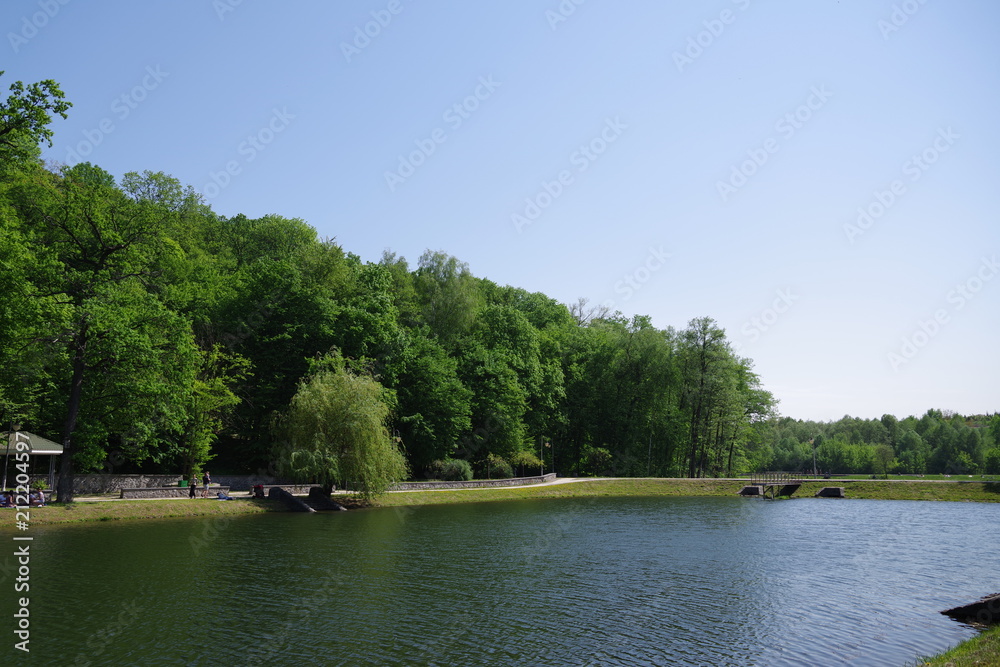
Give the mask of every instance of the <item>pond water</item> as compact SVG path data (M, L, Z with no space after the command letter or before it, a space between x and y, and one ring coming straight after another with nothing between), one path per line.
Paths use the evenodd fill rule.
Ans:
M277 514L233 518L97 524L33 529L30 594L32 664L297 665L901 665L975 635L974 630L937 612L1000 590L997 536L1000 532L1000 505L948 503L800 499L783 501L718 498L614 498L521 501L301 515ZM13 576L4 571L2 610L6 619L14 612ZM10 639L2 655L15 656Z

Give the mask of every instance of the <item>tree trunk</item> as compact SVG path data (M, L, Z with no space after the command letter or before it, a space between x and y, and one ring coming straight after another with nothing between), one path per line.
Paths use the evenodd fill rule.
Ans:
M730 443L728 455L727 472L727 477L732 477L732 465L735 443L736 445L736 429L734 426L733 433L730 439Z
M75 452L75 446L72 436L75 429L82 400L82 388L86 369L85 356L88 325L85 321L74 341L73 361L72 363L73 373L62 438L63 452L61 457L59 479L57 487L57 494L58 502L63 503L73 502L73 456Z
M699 403L692 415L690 433L691 448L689 458L689 477L694 479L695 475L698 447L698 423L700 420L700 398Z

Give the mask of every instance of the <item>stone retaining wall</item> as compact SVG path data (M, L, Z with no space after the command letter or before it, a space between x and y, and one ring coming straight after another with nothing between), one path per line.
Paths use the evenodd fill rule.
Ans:
M188 498L190 494L190 487L180 487L176 486L157 487L125 488L120 489L120 498ZM209 489L208 498L216 498L219 491L228 494L229 490L229 486L217 486L213 484ZM198 486L195 490L197 498L201 498L205 487Z
M183 496L188 495L187 487L178 487L178 482L183 479L181 475L127 474L98 474L74 475L74 494L81 495L117 493L123 489L158 488L174 487L183 491ZM486 480L417 482L400 482L389 490L416 490L505 487L527 485L553 481L556 477L556 472L539 476ZM308 494L308 489L316 484L286 484L274 477L259 475L212 475L212 486L221 485L234 492L249 492L254 485L279 486L288 490L293 494ZM47 475L32 475L30 479L47 481ZM201 483L199 478L198 485L200 495ZM58 475L56 475L56 486L58 486Z
M98 473L74 475L74 495L90 495L116 493L123 488L142 488L176 486L183 477L179 474L164 475L160 474L126 474ZM235 491L248 491L256 484L273 485L282 483L279 478L263 475L213 475L211 483L224 485ZM36 479L48 483L48 475L44 474L30 475L33 483ZM309 485L305 485L305 490L301 493L308 493ZM59 475L55 474L56 485L57 487ZM201 486L200 478L197 485Z
M117 492L124 488L135 488L176 486L182 478L179 474L167 475L141 474L87 474L73 476L74 494L79 495L104 494ZM48 483L48 475L31 475L32 481L39 480ZM58 486L58 473L55 477L55 485Z
M491 488L530 485L554 481L557 473L549 473L541 476L501 479L461 481L404 482L399 483L390 487L389 491L441 490L446 489Z

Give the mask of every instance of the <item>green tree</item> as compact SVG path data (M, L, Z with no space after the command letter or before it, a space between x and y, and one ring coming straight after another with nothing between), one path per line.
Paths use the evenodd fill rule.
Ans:
M378 333L357 330L344 313L342 302L351 289L351 270L340 248L331 242L322 242L302 234L299 221L287 221L290 236L298 238L299 242L282 246L256 258L247 249L243 261L235 263L218 291L210 290L206 296L204 314L197 317L204 325L197 328L203 348L219 342L231 352L251 360L248 379L233 389L241 399L234 416L234 438L221 443L222 450L235 453L234 465L244 470L267 467L271 451L271 422L273 414L284 410L295 393L299 382L309 371L309 360L347 340L361 347ZM231 243L244 243L230 230L223 252L232 253ZM271 234L282 219L271 217L265 226ZM206 273L215 286L213 269L210 265ZM245 231L253 237L255 228L251 225ZM193 302L199 307L203 300Z
M66 113L72 104L66 101L58 84L52 80L44 80L26 86L20 81L15 82L9 87L10 95L0 106L0 171L9 163L37 158L38 154L38 144L45 142L51 147L53 132L49 126L52 120L52 113L66 118ZM0 78L5 73L0 70Z
M1000 413L992 417L989 422L989 432L994 447L1000 448Z
M482 301L478 283L469 270L468 265L445 253L427 250L419 259L418 268L415 274L414 285L421 308L422 319L447 347L453 346L472 325Z
M1000 447L996 447L987 451L984 460L983 471L987 474L991 474L993 475L1000 474Z
M123 451L128 460L161 459L183 423L185 396L192 386L197 357L188 322L169 309L149 290L156 281L155 267L165 249L164 216L156 203L133 201L88 166L53 174L38 167L25 173L8 191L9 202L38 258L31 276L32 297L56 304L50 320L39 324L29 344L46 357L53 371L52 400L63 404L62 431L64 454L61 459L58 495L61 502L73 501L72 478L75 462L86 468L98 464L108 438L114 435L125 445Z
M900 429L898 421L893 415L885 414L881 418L881 422L886 431L889 445L895 447L897 443L900 432Z
M900 471L911 474L923 474L927 472L927 466L930 455L930 448L915 431L907 429L903 431L898 440L897 455Z
M742 397L736 387L738 383L738 365L733 357L724 332L712 319L707 317L692 320L681 336L681 353L683 361L684 393L682 397L682 408L687 413L690 436L690 446L688 458L688 473L690 477L703 476L711 467L712 451L718 452L721 442L719 431L738 409Z
M387 384L396 391L398 402L395 421L406 447L406 453L414 474L421 474L433 461L447 459L453 455L460 437L471 429L471 407L472 393L459 379L457 361L448 355L436 341L418 330L409 332L403 350L388 365L385 372Z
M211 449L226 418L240 399L232 392L231 387L244 378L250 361L236 355L228 355L222 346L217 345L201 353L200 367L188 399L187 416L183 429L183 454L185 479L200 476L202 465L213 458Z
M316 365L317 371L302 381L287 410L278 423L280 465L285 472L302 481L318 482L328 487L337 482L348 485L367 499L385 492L392 484L405 478L408 472L405 458L390 435L387 426L391 408L384 388L367 374L351 371L340 355L329 355Z
M886 479L895 459L895 454L891 446L884 444L880 444L875 447L874 457L876 468L876 472L881 472Z

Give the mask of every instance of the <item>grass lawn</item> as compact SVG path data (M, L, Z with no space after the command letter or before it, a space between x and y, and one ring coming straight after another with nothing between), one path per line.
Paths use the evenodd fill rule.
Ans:
M254 500L249 498L221 501L213 499L182 499L114 500L91 502L77 502L67 505L58 503L28 508L30 526L100 521L146 519L157 519L162 518L251 514L285 510L284 505L277 501L263 500ZM0 532L15 531L15 508L0 509Z
M844 487L847 498L886 500L932 500L978 502L1000 502L1000 482L987 482L961 481L950 483L915 481L896 481L890 480L839 481L835 480L810 481L803 484L801 488L796 492L796 496L811 496L823 486Z
M983 667L1000 665L1000 626L993 626L979 635L962 643L948 651L932 658L926 658L921 662L916 662L918 666L937 667Z
M1000 475L945 475L941 474L915 475L904 475L889 474L889 480L929 480L952 481L981 481L986 482L995 481L1000 482Z
M507 489L496 488L389 493L377 499L374 504L382 507L449 503L493 501L515 499L572 497L649 496L735 496L746 483L741 481L706 479L657 479L637 478L625 479L591 480L544 486ZM811 497L820 489L827 486L844 486L847 498L862 499L909 500L935 500L977 502L1000 502L1000 482L968 482L952 483L880 480L846 481L824 480L805 482L793 497Z

